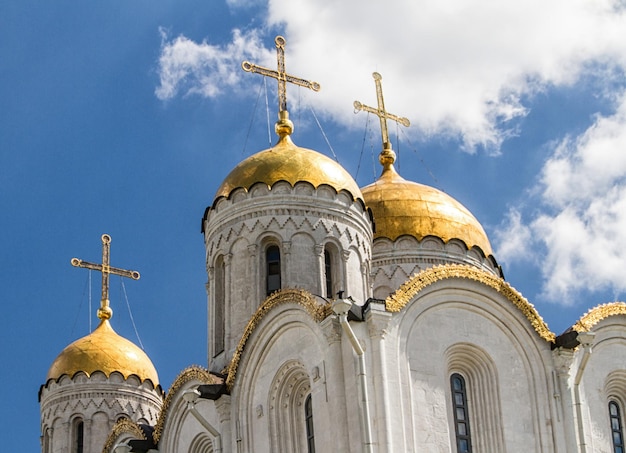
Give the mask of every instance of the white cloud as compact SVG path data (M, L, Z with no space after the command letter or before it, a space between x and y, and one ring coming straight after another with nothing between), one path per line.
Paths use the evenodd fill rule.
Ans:
M199 44L181 35L169 41L166 30L161 29L162 45L159 66L160 85L156 88L155 93L159 99L164 100L171 99L182 91L183 95L196 94L206 97L213 97L221 93L226 89L235 90L240 82L242 61L249 58L266 61L270 58L270 53L259 41L258 34L254 31L244 34L237 30L233 32L232 42L224 46L216 46L203 42Z
M369 105L375 102L371 72L376 71L382 73L386 104L390 111L409 118L415 126L411 131L429 134L451 134L460 137L469 151L481 145L497 152L502 141L512 132L510 120L525 115L527 111L520 98L548 86L574 83L591 61L603 61L626 68L626 14L609 0L512 0L507 2L478 0L446 0L364 2L360 0L269 0L265 26L284 29L287 40L287 72L322 83L322 90L315 98L316 109L325 111L346 125L354 121L351 106L356 98ZM194 44L183 36L163 46L161 67L162 81L158 91L160 97L173 96L183 80L188 91L211 97L240 77L225 70L226 65L234 64L249 46L261 53L257 39L237 34L229 47L217 48L206 43ZM264 37L267 52L273 53L271 37ZM231 4L241 8L248 2L231 0ZM198 59L189 61L194 54Z
M519 214L513 215L501 228L496 237L499 251L498 256L503 261L518 261L520 250L532 251L543 258L540 264L544 280L543 293L549 300L570 303L572 295L581 290L610 290L616 293L626 292L626 162L626 93L623 93L615 113L609 116L598 116L594 124L583 134L575 139L567 138L557 145L554 154L546 163L537 187L532 190L537 194L537 203L529 221L523 222Z
M503 223L503 226L494 233L494 241L498 246L497 258L502 262L523 261L532 260L534 256L532 252L532 247L528 247L533 241L531 228L523 222L521 213L516 209L510 209Z

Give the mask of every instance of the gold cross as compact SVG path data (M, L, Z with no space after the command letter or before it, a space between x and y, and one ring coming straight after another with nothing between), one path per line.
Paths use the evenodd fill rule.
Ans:
M102 273L102 290L101 305L97 313L99 320L110 319L112 315L112 310L109 306L108 289L109 291L109 274L113 274L138 280L140 276L139 272L130 270L126 270L110 266L110 247L111 237L103 233L102 238L103 249L102 256L102 264L96 264L88 262L75 258L71 258L71 264L76 267L80 267L98 271Z
M287 110L286 87L286 81L315 91L319 91L321 87L319 83L309 81L290 75L285 72L285 67L284 54L286 39L281 36L276 36L275 41L277 52L278 70L273 70L253 64L247 61L242 62L242 68L247 72L258 73L278 80L279 113Z
M378 116L380 121L383 145L383 149L391 149L391 145L389 139L387 125L387 119L393 120L401 124L406 127L410 126L410 122L407 118L401 117L388 113L385 109L381 83L382 77L379 73L375 72L374 71L373 76L376 86L378 105L377 109L363 104L358 101L354 101L354 107L357 112L363 110L374 114Z

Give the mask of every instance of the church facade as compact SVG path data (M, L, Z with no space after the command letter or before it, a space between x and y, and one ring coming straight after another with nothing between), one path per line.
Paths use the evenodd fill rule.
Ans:
M482 226L464 206L439 190L403 179L394 168L395 155L386 136L387 113L382 105L382 89L378 89L383 142L380 179L361 189L343 167L318 152L294 145L286 103L280 102L277 144L242 161L222 182L202 219L206 255L208 310L208 366L184 369L166 393L160 388L156 371L147 357L113 331L105 308L97 331L67 347L54 362L40 391L42 453L151 452L176 453L243 452L510 452L624 452L624 419L626 412L626 303L614 302L593 308L561 336L550 331L532 304L505 281Z

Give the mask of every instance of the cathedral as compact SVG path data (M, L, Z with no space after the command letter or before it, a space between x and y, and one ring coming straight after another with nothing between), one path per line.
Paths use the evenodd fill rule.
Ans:
M482 225L462 204L437 189L403 179L394 167L395 157L387 132L388 119L408 126L408 121L385 110L380 74L374 73L378 105L373 108L355 101L355 108L379 116L382 136L379 179L362 188L335 160L293 143L285 89L286 81L318 91L319 85L284 72L284 38L277 36L278 71L243 62L243 70L278 79L279 106L276 144L241 161L224 179L201 217L206 256L208 320L207 368L195 366L182 370L167 391L160 387L158 374L149 357L138 347L115 332L108 297L109 274L138 279L138 273L110 266L108 253L111 237L103 234L103 260L100 265L73 258L72 265L102 272L102 299L98 315L101 324L90 334L67 346L52 363L39 393L42 453L253 453L373 452L480 453L625 453L624 424L626 413L626 302L607 303L590 310L560 336L550 331L533 305L506 282Z

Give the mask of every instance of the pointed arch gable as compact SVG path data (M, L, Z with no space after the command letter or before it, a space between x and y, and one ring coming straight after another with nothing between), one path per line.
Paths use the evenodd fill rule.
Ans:
M536 310L534 306L515 289L501 278L471 266L463 265L449 264L429 268L415 275L405 283L394 293L385 299L386 310L392 312L400 312L422 290L436 282L452 278L462 278L479 282L501 294L526 317L539 336L549 342L554 342L556 336L548 327Z
M154 443L158 444L161 436L174 399L187 383L194 381L204 384L216 384L222 381L219 377L213 374L203 367L197 366L192 366L183 370L174 381L171 386L164 401L157 423L154 430L153 437Z
M626 302L611 302L613 303L601 304L591 309L576 322L572 328L578 332L586 332L590 330L601 321L611 316L622 315L626 315Z
M227 370L226 384L230 391L234 384L242 354L250 337L265 316L276 307L289 303L299 305L304 308L305 312L316 322L320 322L327 317L331 312L330 304L319 304L311 293L303 290L291 289L282 289L269 296L257 310L248 323L241 338Z
M138 424L127 418L121 418L116 422L108 436L102 451L105 453L111 453L114 446L122 440L122 437L137 439L142 440L147 440L145 434Z

